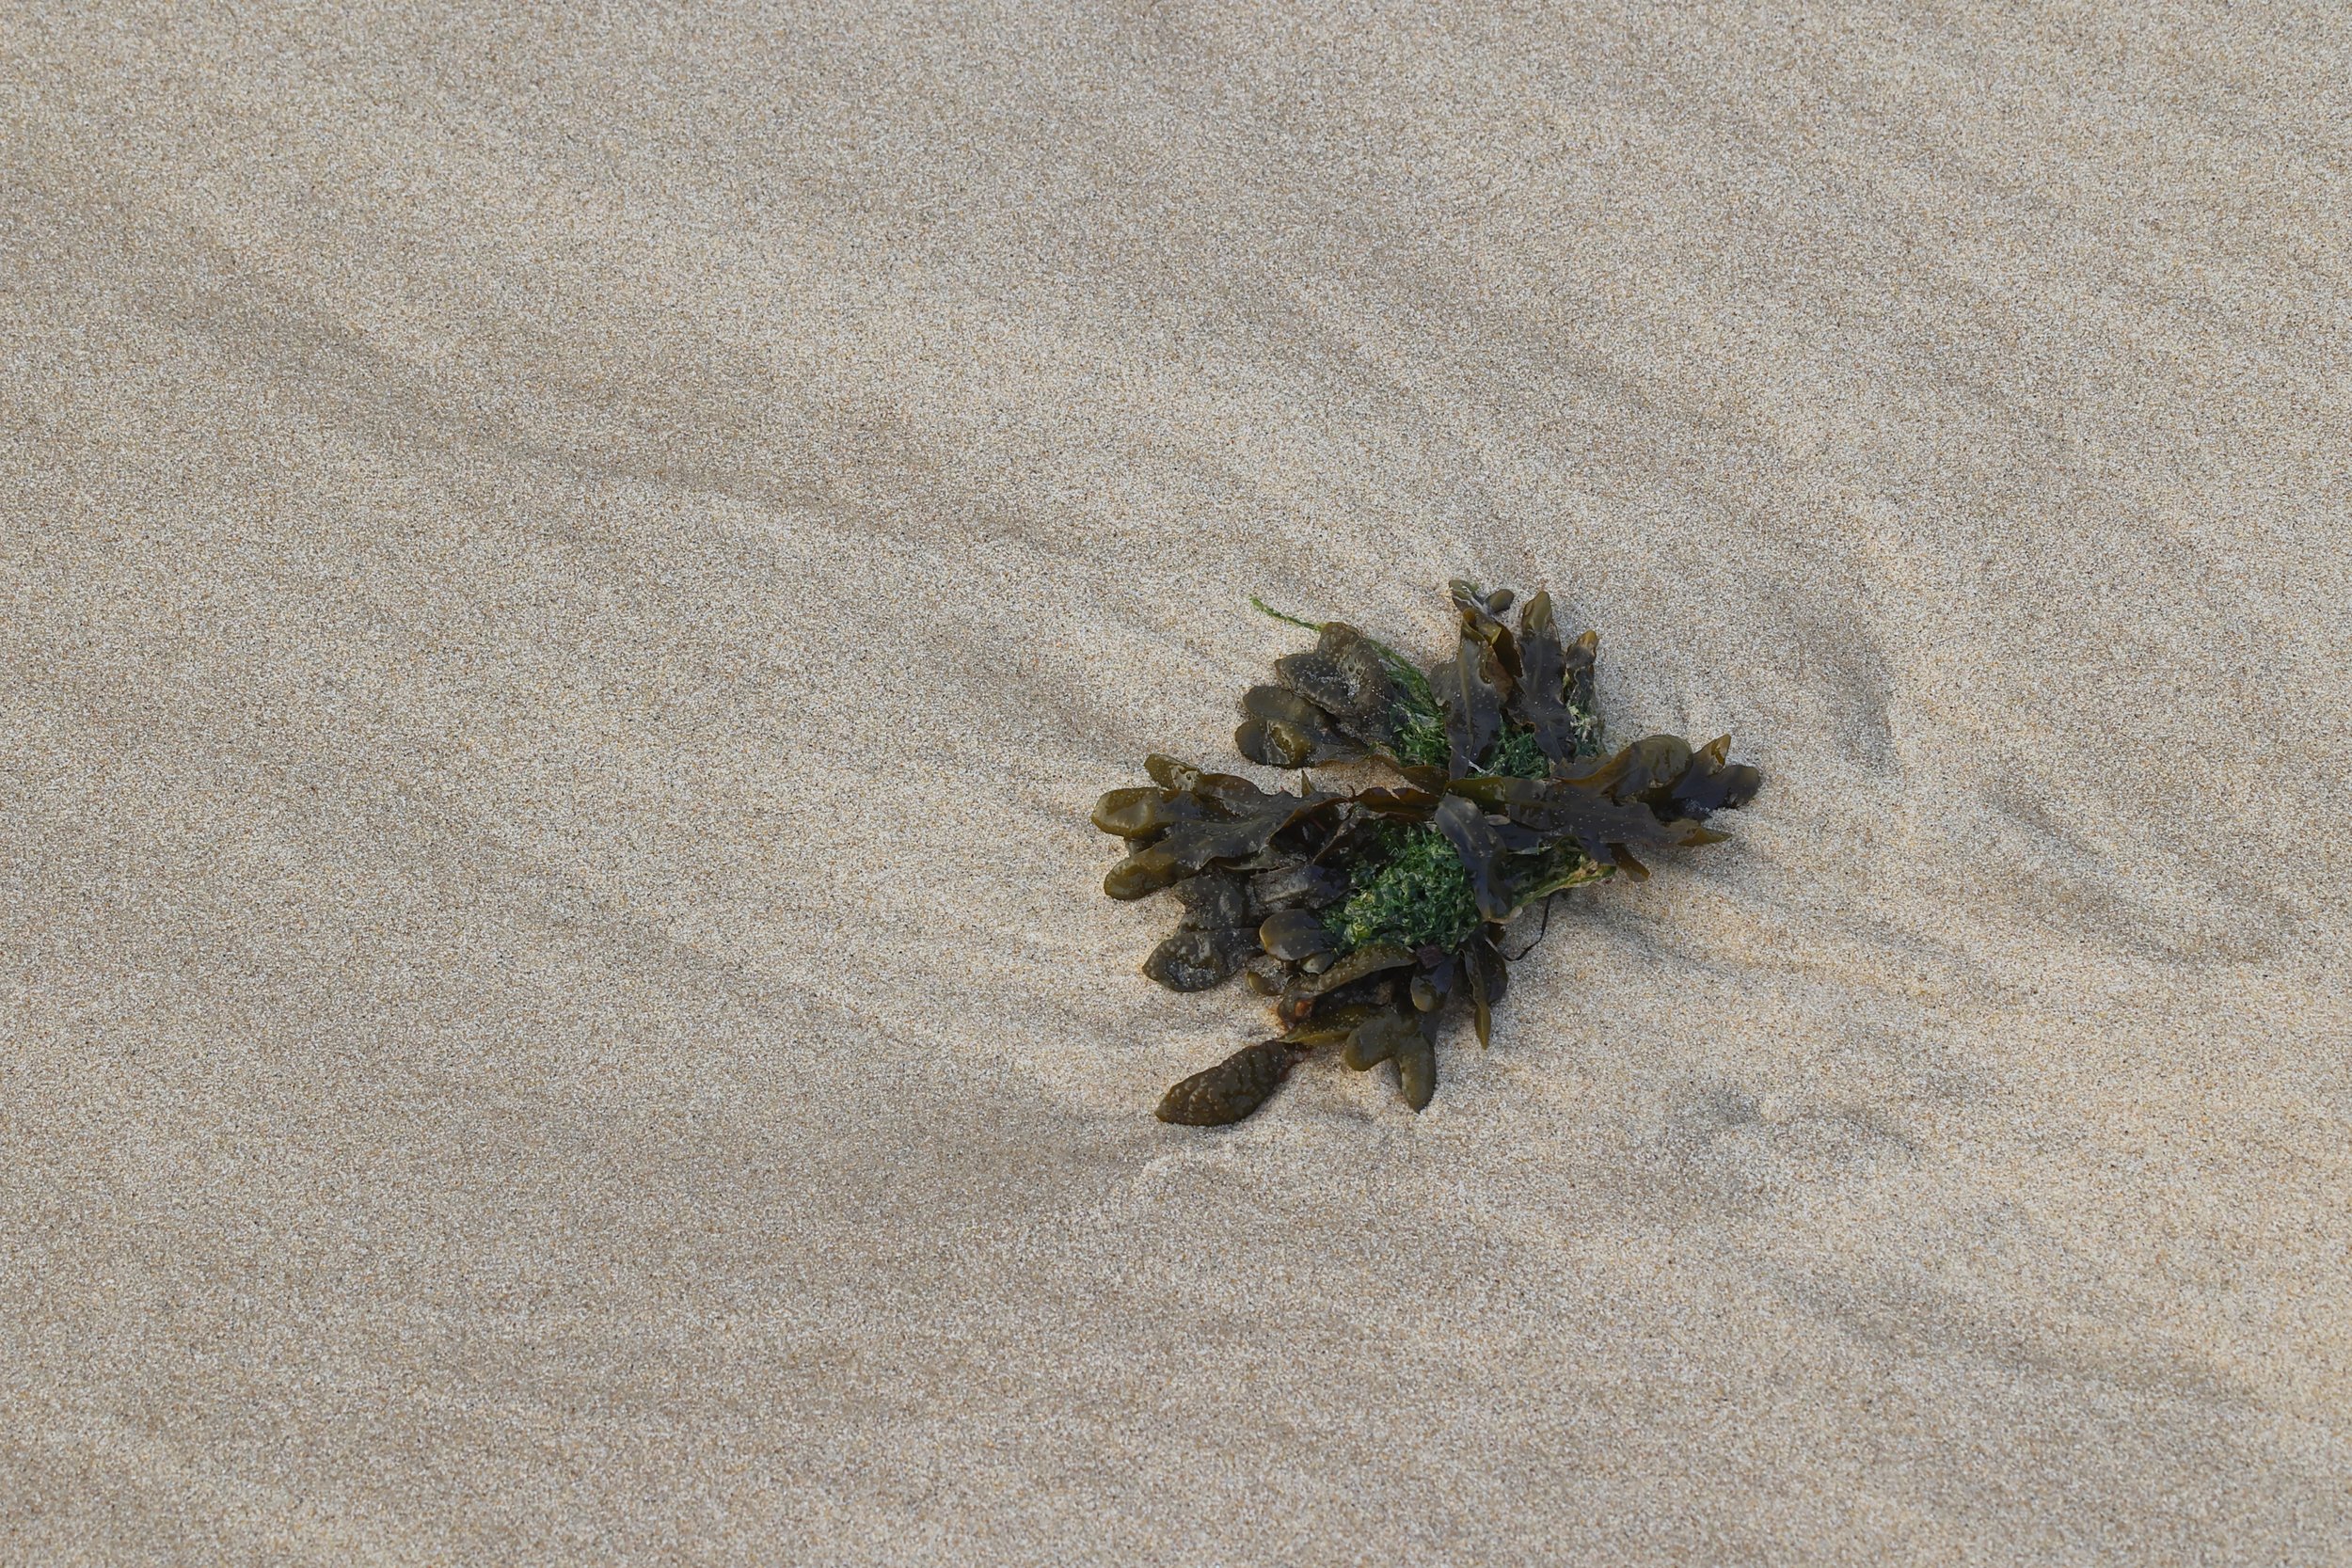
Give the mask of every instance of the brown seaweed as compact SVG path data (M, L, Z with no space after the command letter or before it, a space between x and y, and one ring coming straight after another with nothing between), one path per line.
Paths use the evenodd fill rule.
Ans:
M1589 696L1580 704L1570 696L1570 657L1558 637L1549 593L1538 591L1522 609L1518 644L1523 675L1510 696L1511 716L1526 725L1538 747L1553 762L1566 762L1588 752L1597 737L1597 724L1589 721ZM1589 631L1578 645L1582 654L1581 668L1588 687L1596 637Z
M1247 1047L1212 1068L1177 1083L1167 1091L1155 1112L1161 1120L1176 1124L1202 1126L1226 1124L1243 1119L1258 1109L1281 1083L1308 1049L1279 1038Z
M1489 921L1506 920L1517 906L1502 862L1506 852L1503 840L1479 805L1462 794L1449 793L1436 805L1431 821L1450 844L1469 873L1472 895L1481 915Z
M1340 729L1336 717L1298 693L1283 686L1265 685L1249 689L1243 700L1246 721L1235 732L1235 748L1251 761L1279 768L1295 768L1351 759L1364 754L1365 747Z
M1206 990L1241 974L1269 1003L1284 1032L1171 1087L1158 1108L1164 1121L1222 1125L1254 1113L1306 1054L1334 1045L1350 1069L1392 1063L1400 1097L1417 1111L1435 1094L1442 1022L1463 1002L1482 1046L1509 983L1502 932L1514 917L1541 904L1547 931L1553 895L1588 882L1648 876L1647 857L1724 839L1708 819L1752 800L1762 782L1755 768L1728 761L1728 736L1695 748L1677 736L1649 736L1605 756L1594 697L1595 633L1563 641L1550 594L1539 591L1520 606L1516 628L1502 622L1515 595L1457 580L1450 588L1460 623L1453 657L1424 672L1349 624L1293 622L1317 633L1315 647L1276 660L1276 682L1248 690L1234 743L1248 760L1287 772L1370 757L1394 770L1391 779L1347 790L1307 786L1287 794L1154 752L1145 763L1153 786L1113 789L1100 799L1092 821L1129 850L1104 879L1106 895L1131 900L1171 890L1184 908L1178 927L1145 961L1145 974L1176 990Z
M1397 687L1375 645L1352 626L1334 621L1322 626L1315 650L1285 656L1274 661L1279 682L1326 714L1337 728L1371 748L1387 751L1395 744L1394 710L1399 701Z
M1211 989L1236 974L1257 949L1246 927L1213 931L1182 928L1163 941L1144 962L1143 973L1171 990L1183 992Z
M1189 793L1198 805L1221 813L1175 821L1144 847L1135 851L1106 875L1104 891L1114 899L1130 900L1161 891L1215 863L1241 864L1262 854L1285 829L1343 798L1327 793L1257 795L1256 799L1209 796L1198 785ZM1115 816L1108 796L1097 808L1097 816Z
M1454 778L1472 771L1501 728L1502 685L1506 677L1490 644L1466 631L1460 636L1456 657L1430 670L1429 679L1443 713L1444 731L1450 747L1450 772Z

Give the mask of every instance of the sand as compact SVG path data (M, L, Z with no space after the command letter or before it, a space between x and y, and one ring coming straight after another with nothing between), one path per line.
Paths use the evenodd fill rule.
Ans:
M2352 24L2339 7L1287 8L1177 0L1004 8L33 4L0 15L0 1561L11 1563L2343 1563L2352 1526L2352 1090L2344 816L2352 801ZM1236 694L1299 641L1247 595L1437 647L1454 574L1551 592L1601 642L1613 733L1731 731L1770 780L1730 843L1565 905L1485 1052L1456 1037L1429 1110L1323 1061L1231 1133L1156 1124L1157 1092L1260 1028L1250 997L1167 995L1136 971L1171 914L1097 895L1114 849L1085 815L1154 748L1226 762Z

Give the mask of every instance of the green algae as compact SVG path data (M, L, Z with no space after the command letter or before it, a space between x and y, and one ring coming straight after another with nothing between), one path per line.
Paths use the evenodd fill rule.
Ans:
M1471 893L1470 873L1451 845L1434 827L1382 825L1361 859L1362 872L1352 894L1327 915L1326 924L1343 953L1384 942L1415 949L1429 946L1457 948L1477 929L1482 918Z

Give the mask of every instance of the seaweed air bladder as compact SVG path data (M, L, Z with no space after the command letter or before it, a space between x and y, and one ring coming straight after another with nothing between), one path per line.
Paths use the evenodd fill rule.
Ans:
M1709 817L1751 800L1762 782L1756 768L1728 762L1728 736L1696 748L1680 737L1655 734L1606 754L1593 692L1597 633L1563 641L1549 594L1535 593L1506 626L1515 594L1452 582L1460 630L1451 654L1426 670L1345 622L1312 623L1257 607L1318 637L1314 647L1277 659L1274 682L1245 692L1235 748L1252 763L1300 774L1297 793L1264 791L1248 780L1152 754L1144 765L1152 784L1104 794L1091 819L1129 851L1104 879L1107 895L1128 901L1168 892L1183 909L1178 926L1142 965L1149 977L1178 991L1204 990L1240 975L1268 1001L1280 1032L1170 1087L1157 1108L1162 1121L1202 1127L1238 1122L1261 1107L1306 1055L1331 1047L1358 1071L1390 1063L1402 1099L1418 1112L1435 1094L1442 1024L1466 1006L1483 1046L1508 980L1503 927L1518 913L1578 885L1648 875L1645 856L1724 840ZM1365 760L1386 768L1381 783L1356 790L1327 787L1306 770Z

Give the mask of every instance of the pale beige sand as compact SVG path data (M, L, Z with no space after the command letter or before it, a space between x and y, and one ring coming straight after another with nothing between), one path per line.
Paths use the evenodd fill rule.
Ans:
M14 1563L2344 1563L2352 1536L2352 1101L2344 816L2352 800L2352 23L2342 7L1559 10L1123 4L975 8L90 6L0 7L0 476L8 680L0 704L0 1561ZM1168 997L1135 972L1169 913L1095 895L1112 851L1084 816L1155 746L1225 756L1235 695L1296 637L1248 610L1248 593L1435 644L1448 574L1551 589L1604 639L1603 699L1616 733L1734 731L1772 782L1730 845L1581 898L1521 973L1493 1052L1455 1045L1427 1114L1327 1063L1226 1136L1152 1122L1159 1088L1253 1036L1248 997Z

